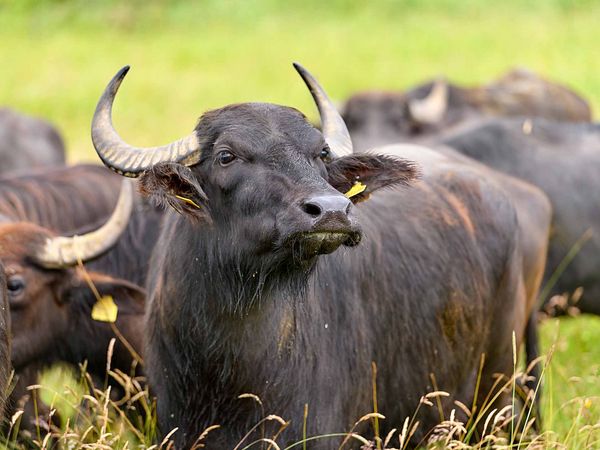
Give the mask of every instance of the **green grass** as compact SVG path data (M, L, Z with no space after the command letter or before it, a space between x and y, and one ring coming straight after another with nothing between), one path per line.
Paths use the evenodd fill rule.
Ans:
M238 2L210 0L192 3L151 0L134 2L0 0L0 103L55 121L65 136L71 160L97 160L89 139L89 122L98 97L108 80L124 64L133 66L116 103L115 122L125 139L140 145L162 144L189 132L202 112L231 102L266 101L296 106L312 117L316 116L309 95L290 63L296 59L316 74L333 97L340 101L361 88L401 89L442 72L460 83L479 83L488 81L513 65L523 65L571 86L589 99L596 111L600 111L600 2L589 0L507 0L500 2L469 0L412 0L379 2L298 0L283 2L268 0ZM585 445L577 432L585 423L594 424L600 422L600 399L585 402L586 398L600 396L600 318L582 317L550 321L541 326L545 351L556 341L556 350L547 378L543 404L547 428L570 442L570 449Z
M570 436L573 440L578 438L577 431L585 424L593 425L600 423L600 347L597 342L600 337L600 317L583 316L575 318L552 319L542 325L542 347L545 352L554 344L555 352L549 372L546 376L542 403L546 429L555 431L562 437ZM594 448L600 446L598 442ZM575 444L572 448L578 448Z

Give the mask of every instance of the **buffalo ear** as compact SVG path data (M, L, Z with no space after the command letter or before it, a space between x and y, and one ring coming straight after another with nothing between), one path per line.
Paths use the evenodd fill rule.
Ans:
M109 339L115 337L116 345L112 361L129 361L121 359L130 355L135 359L139 358L137 353L143 346L143 329L146 293L144 289L128 281L93 272L84 273L84 269L78 269L74 271L66 297L71 319L84 322L83 327L93 331L95 338L100 340L94 344L108 346ZM97 295L106 302L109 295L118 309L114 326L118 332L111 329L107 323L94 316L94 306L98 300ZM92 290L89 284L90 280L97 293Z
M64 293L64 297L70 304L72 308L80 308L84 310L90 310L97 301L96 295L90 287L88 280L92 282L100 297L111 296L118 308L118 317L125 315L130 315L139 316L144 314L146 295L146 291L137 285L126 280L121 279L93 272L87 272L87 277L83 272L84 269L77 268L68 288L68 292Z
M358 203L368 199L371 193L379 189L401 185L407 185L419 175L415 164L406 160L391 156L366 153L361 153L337 158L327 165L329 183L340 192L347 193L357 181L366 187L363 191L350 196L352 203Z
M209 219L208 206L208 199L191 169L181 164L166 162L157 164L143 173L139 179L139 189L142 194L150 198L157 205L163 207L168 205L181 214L190 217L195 220Z

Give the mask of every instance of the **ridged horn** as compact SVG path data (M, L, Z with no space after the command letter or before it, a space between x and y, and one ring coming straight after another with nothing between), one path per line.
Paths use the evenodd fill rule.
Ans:
M353 148L351 139L345 123L335 106L317 80L302 66L298 63L293 63L294 67L303 79L310 91L319 111L323 135L332 152L337 156L343 156L353 154Z
M91 133L93 144L100 158L107 167L122 175L135 178L151 167L160 162L175 162L187 165L192 165L198 162L200 155L200 146L196 134L192 133L184 138L163 146L144 148L135 147L128 144L121 138L114 128L112 122L112 107L114 99L123 79L129 70L129 66L124 66L111 80L104 91L98 103L93 117Z
M133 186L131 181L124 180L121 189L120 195L115 208L111 216L105 224L95 231L79 236L49 238L40 252L34 257L37 262L44 267L52 269L64 268L75 265L79 259L83 262L99 256L113 247L126 228L133 208Z
M434 83L428 96L422 99L410 100L408 106L411 117L418 123L427 124L436 124L440 122L447 111L448 103L448 95L449 95L447 82L443 79L437 79Z

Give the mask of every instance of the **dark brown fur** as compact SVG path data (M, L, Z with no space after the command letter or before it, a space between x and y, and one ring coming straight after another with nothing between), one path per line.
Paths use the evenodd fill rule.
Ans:
M570 251L580 243L581 248L547 293L546 301L554 295L569 294L582 286L583 294L576 306L584 312L600 314L600 211L596 197L600 186L600 124L570 124L538 119L521 119L490 119L481 121L462 131L445 136L441 141L464 155L479 161L499 171L521 179L538 187L547 195L554 209L547 268L544 278L546 284ZM525 128L526 121L530 128Z
M11 402L15 403L24 395L26 386L35 383L38 370L57 362L64 362L75 366L87 362L88 372L98 379L105 380L107 352L110 340L117 337L109 324L95 321L91 317L91 310L97 300L80 268L49 270L36 264L34 256L39 248L52 233L33 224L20 222L0 225L0 258L4 264L8 280L8 297L12 327L12 344L11 359L19 382L11 397ZM142 319L144 311L145 292L133 283L94 272L89 272L89 277L101 296L108 295L112 296L119 310L115 326L133 348L140 352L142 347ZM125 343L117 339L112 358L112 367L129 374L139 366ZM22 428L29 428L34 417L24 414Z

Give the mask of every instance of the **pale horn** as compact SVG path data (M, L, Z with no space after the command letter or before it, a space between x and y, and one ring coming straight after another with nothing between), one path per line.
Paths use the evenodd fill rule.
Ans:
M437 79L434 83L428 96L422 99L410 100L408 107L411 116L417 123L433 125L439 123L446 113L448 106L448 97L449 95L447 82L443 79Z
M111 216L105 224L95 231L79 236L49 238L35 257L36 262L44 267L54 269L69 267L77 264L78 260L84 262L100 256L114 246L126 228L133 208L133 182L124 179L117 204Z
M122 175L130 177L138 177L144 171L161 162L174 162L186 165L192 165L198 162L200 157L200 145L197 137L194 132L183 138L169 144L162 146L145 148L135 147L128 144L119 136L112 124L112 107L116 94L123 79L129 70L129 66L125 66L118 72L108 84L97 105L92 122L92 138L93 144L100 158L106 166Z
M295 68L303 79L310 91L319 111L321 123L322 132L328 145L335 156L345 156L353 153L353 148L351 139L345 123L335 106L319 83L304 67L297 63L293 63Z

